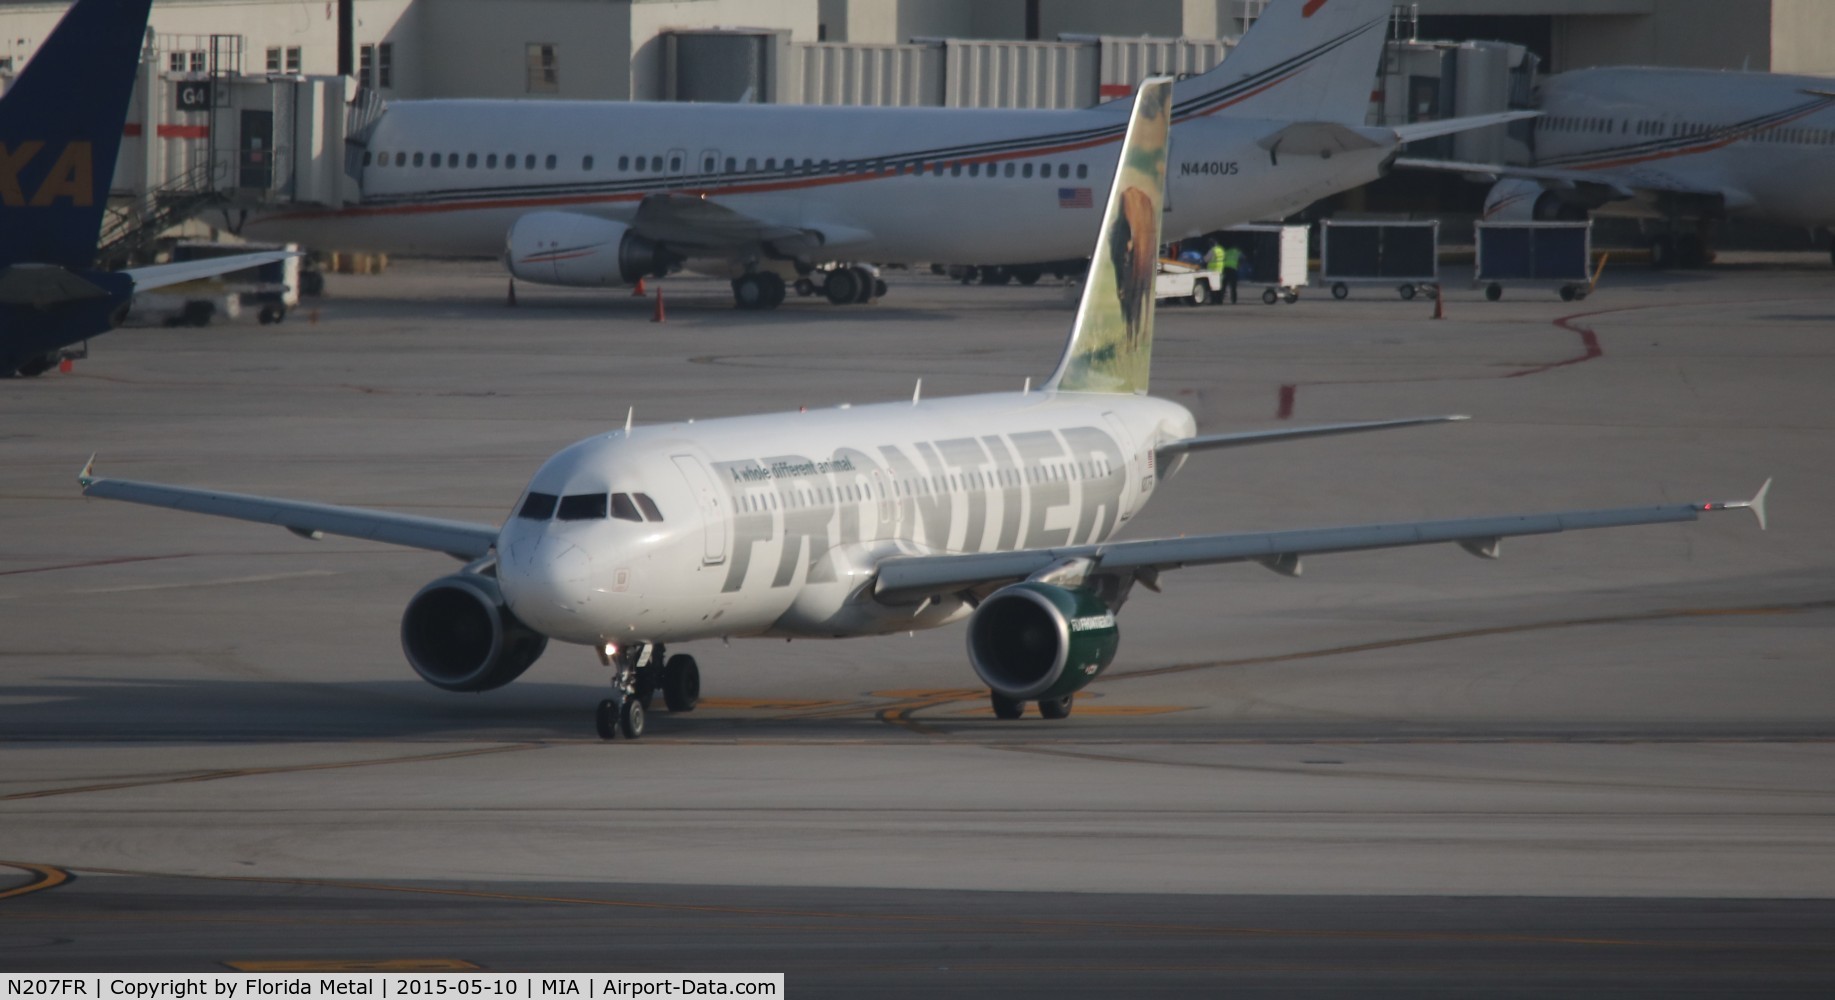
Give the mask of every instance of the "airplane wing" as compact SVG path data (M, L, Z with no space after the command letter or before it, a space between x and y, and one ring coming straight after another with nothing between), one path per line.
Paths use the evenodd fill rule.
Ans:
M1553 167L1539 167L1402 157L1392 165L1399 169L1427 170L1486 176L1492 178L1519 178L1539 181L1546 186L1565 189L1576 188L1596 189L1613 200L1635 199L1641 191L1719 199L1728 199L1727 191L1682 183L1666 173L1651 171L1582 170Z
M1530 110L1520 110L1391 126L1402 144L1540 116L1543 112Z
M647 196L640 204L631 225L638 234L696 256L722 256L742 247L765 246L787 256L810 257L820 248L868 241L870 234L850 227L811 225L791 226L743 213L701 195L674 193Z
M145 291L205 278L213 277L298 256L298 251L265 251L246 254L202 259L126 269L122 272L130 276L134 281L136 291Z
M1196 436L1172 441L1157 446L1155 450L1161 463L1174 456L1194 451L1268 443L1437 423L1465 421L1471 418L1465 415L1446 415L1286 428Z
M1253 533L1232 533L981 554L898 556L879 563L873 594L877 599L894 605L1021 580L1057 567L1081 562L1084 575L1130 574L1152 586L1161 570L1229 562L1254 561L1285 575L1298 576L1303 556L1453 542L1480 558L1498 558L1501 538L1579 530L1696 520L1703 512L1740 508L1752 509L1762 530L1766 525L1765 503L1771 483L1769 478L1750 500L1665 505Z
M496 526L347 507L126 480L95 478L93 454L77 478L84 495L278 525L303 538L316 539L328 534L388 543L447 554L466 562L489 554L499 533Z

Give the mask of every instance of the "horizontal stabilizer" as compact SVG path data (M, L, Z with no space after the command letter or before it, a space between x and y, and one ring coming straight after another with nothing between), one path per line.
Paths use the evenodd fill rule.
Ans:
M0 270L0 305L25 306L43 310L58 303L106 298L109 292L78 273L51 264L17 264Z
M1539 116L1542 112L1524 110L1463 117L1399 125L1392 127L1399 141L1405 143L1473 130Z
M1198 436L1176 440L1156 447L1156 451L1162 463L1169 457L1187 452L1312 438L1439 423L1465 421L1471 418L1465 414L1394 419L1378 421L1319 425Z
M146 291L206 278L210 278L299 256L298 251L263 251L247 254L208 258L127 269L123 272L133 279L135 291Z

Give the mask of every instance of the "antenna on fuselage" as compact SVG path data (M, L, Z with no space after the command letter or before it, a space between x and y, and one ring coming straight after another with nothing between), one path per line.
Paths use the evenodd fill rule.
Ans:
M916 383L912 400L914 406L920 402L922 385L922 380L920 377Z
M625 436L628 438L632 430L634 415L634 405L627 409L627 417L624 429Z

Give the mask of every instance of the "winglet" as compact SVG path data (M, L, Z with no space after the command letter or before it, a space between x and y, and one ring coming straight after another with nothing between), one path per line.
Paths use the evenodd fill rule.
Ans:
M1751 499L1742 501L1708 502L1697 505L1697 509L1704 512L1717 510L1746 508L1752 511L1762 531L1767 529L1768 520L1766 506L1768 493L1774 479L1768 477Z
M92 453L87 461L80 471L77 478L79 485L86 491L95 480L93 473L93 468L96 458L96 453Z

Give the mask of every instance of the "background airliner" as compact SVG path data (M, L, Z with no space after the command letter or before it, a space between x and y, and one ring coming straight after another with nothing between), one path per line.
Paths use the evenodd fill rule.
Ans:
M1485 218L1504 220L1585 219L1589 212L1664 220L1668 225L1651 239L1654 265L1694 267L1707 263L1709 228L1717 220L1738 218L1835 231L1835 89L1835 79L1764 73L1628 67L1577 70L1550 77L1541 87L1540 117L1533 127L1533 164L1522 168L1404 159L1397 166L1449 169L1500 176L1486 198Z
M61 349L119 326L136 292L204 278L286 258L292 253L269 252L108 272L93 270L104 210L144 39L151 0L77 0L0 101L0 375L38 375L59 363Z
M783 302L787 281L805 277L837 304L868 301L884 288L862 267L816 268L823 261L1019 264L1081 256L1126 123L1126 102L1073 111L659 103L432 100L394 103L358 138L362 201L337 211L287 211L238 223L251 238L344 249L452 255L506 255L514 278L550 285L626 286L686 262L730 278L740 307L769 309ZM1386 32L1389 0L1275 0L1219 68L1176 85L1167 232L1189 236L1253 219L1277 218L1380 176L1403 142L1520 117L1510 114L1387 128L1363 126Z
M404 652L419 676L444 690L482 692L522 675L552 639L592 646L613 670L613 695L599 704L600 735L639 736L652 692L660 687L671 711L692 710L699 695L698 665L687 654L665 655L667 646L713 638L764 636L834 638L887 634L968 621L968 657L1002 719L1018 718L1029 701L1048 719L1070 714L1073 695L1111 663L1119 640L1115 615L1137 583L1157 591L1162 571L1193 565L1249 560L1293 576L1307 555L1446 542L1494 558L1503 536L1688 520L1727 507L1751 507L1763 523L1767 484L1750 500L1275 532L1111 541L1192 451L1461 419L1444 416L1202 436L1185 407L1147 394L1172 87L1163 77L1141 85L1078 312L1058 367L1040 390L959 397L626 428L579 441L546 460L503 525L492 526L92 476L94 459L79 476L86 495L271 523L310 538L332 533L443 552L468 562L463 571L428 583L409 603L400 628Z

